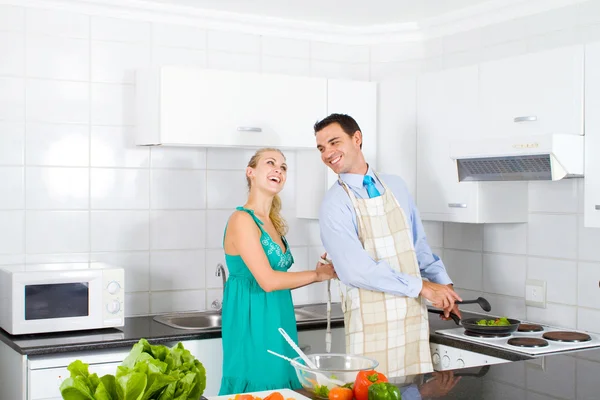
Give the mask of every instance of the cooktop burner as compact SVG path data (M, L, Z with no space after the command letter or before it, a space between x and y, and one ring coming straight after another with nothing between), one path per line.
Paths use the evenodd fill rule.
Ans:
M521 323L518 328L517 330L520 332L540 332L544 330L542 326L537 324Z
M511 338L506 342L510 345L520 347L545 347L549 345L548 341L543 339L535 338L525 338L521 337L519 338Z
M467 336L482 338L502 338L509 337L511 333L497 333L487 334L475 332L470 332L472 331L465 330L464 334Z
M591 340L591 336L587 334L578 332L560 331L552 331L554 332L549 332L542 334L543 338L554 341L563 342L586 342Z

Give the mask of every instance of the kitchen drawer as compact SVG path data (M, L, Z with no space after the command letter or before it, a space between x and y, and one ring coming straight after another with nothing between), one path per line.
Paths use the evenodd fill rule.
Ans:
M70 373L66 367L56 367L29 371L28 389L28 400L63 400L59 390L60 386L64 380L70 376ZM90 364L89 369L90 373L96 373L100 377L107 374L115 374L121 362L112 362L114 363L94 364Z

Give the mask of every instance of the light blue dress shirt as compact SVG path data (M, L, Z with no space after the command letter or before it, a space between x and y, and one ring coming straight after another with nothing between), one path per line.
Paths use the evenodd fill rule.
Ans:
M328 255L332 261L339 279L347 286L385 292L400 296L417 297L422 289L422 279L394 271L386 261L375 261L364 249L358 237L358 228L355 211L350 198L340 183L336 182L327 192L322 203L319 214L320 233L322 242ZM403 209L412 232L413 243L422 277L439 284L448 284L452 283L441 260L430 250L418 211L404 181L398 176L383 174L378 174L392 192ZM363 175L353 174L340 174L341 178L357 198L368 198L367 192L363 185ZM385 190L369 166L367 174L373 177L377 188L382 195Z

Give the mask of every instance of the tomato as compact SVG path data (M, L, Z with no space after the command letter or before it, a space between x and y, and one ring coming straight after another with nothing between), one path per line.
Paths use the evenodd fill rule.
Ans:
M351 389L342 387L335 387L330 390L328 396L329 400L353 400L353 392Z
M264 400L284 400L284 399L283 395L279 392L274 392L272 393L263 399Z
M372 370L368 371L360 371L357 375L356 380L354 386L354 396L356 400L368 400L368 390L369 386L375 383L388 382L387 378L384 374L376 372L377 371Z
M246 394L237 394L234 399L237 400L254 400L254 397L252 395Z

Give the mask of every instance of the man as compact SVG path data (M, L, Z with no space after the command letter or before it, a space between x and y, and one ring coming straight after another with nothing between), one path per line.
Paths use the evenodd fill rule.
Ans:
M378 174L369 167L362 152L362 133L356 121L348 115L333 114L314 125L317 146L323 162L339 176L339 180L326 193L319 213L321 237L326 251L332 260L339 278L344 285L342 292L342 307L344 311L346 335L346 351L350 354L361 354L378 360L380 364L377 370L392 377L418 374L432 371L429 343L429 331L427 309L423 298L430 300L435 307L442 308L446 319L451 311L461 316L455 301L461 299L453 290L452 283L441 260L431 252L417 209L402 179L397 176Z

